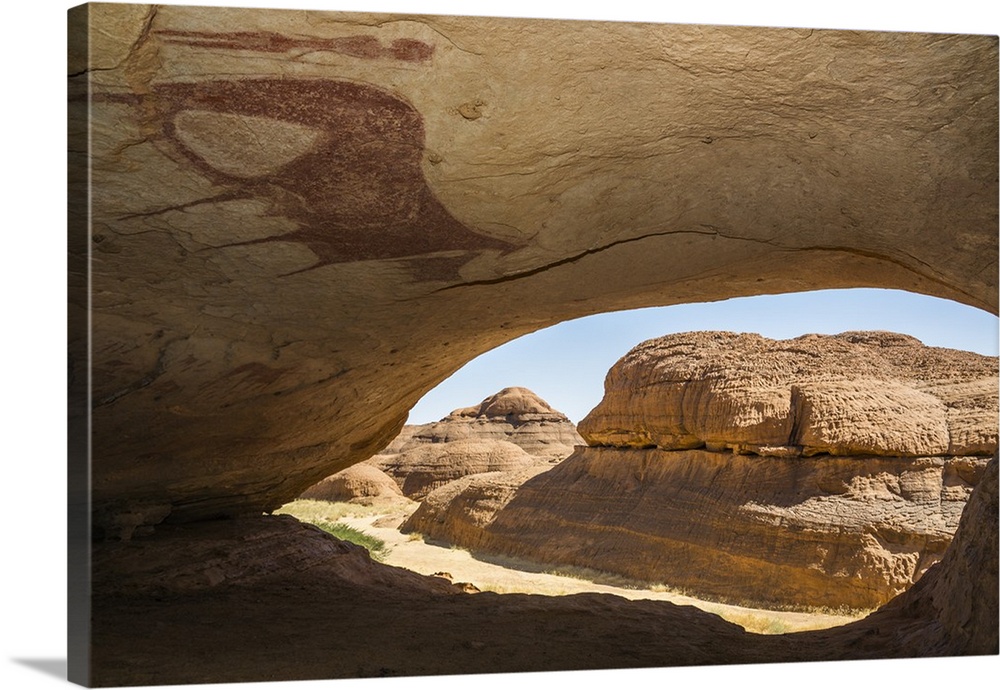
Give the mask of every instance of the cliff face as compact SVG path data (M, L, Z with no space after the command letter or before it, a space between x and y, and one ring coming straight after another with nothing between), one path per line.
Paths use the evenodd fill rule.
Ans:
M546 473L483 475L431 494L403 528L486 552L509 554L545 563L591 567L719 598L789 606L875 608L908 588L945 553L969 495L996 446L996 358L925 347L911 338L882 333L854 333L777 342L751 335L701 333L672 336L641 344L616 364L607 377L605 400L581 423L581 433L591 443Z
M728 449L765 455L875 455L898 456L992 455L997 446L997 359L967 352L925 347L912 337L882 332L846 333L835 336L810 335L779 342L753 334L702 332L673 335L641 343L613 366L606 378L604 400L578 425L581 434L591 446Z
M616 573L644 582L659 583L720 599L778 605L874 608L908 588L948 547L971 489L981 477L987 458L906 458L870 457L762 458L725 452L584 448L548 472L484 474L466 478L428 496L403 529L485 552L515 556L544 563L584 567Z

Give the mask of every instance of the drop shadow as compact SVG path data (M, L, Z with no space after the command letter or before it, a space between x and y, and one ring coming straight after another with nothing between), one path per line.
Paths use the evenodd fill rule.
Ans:
M64 658L11 658L12 661L50 676L63 680L67 680L68 666L68 661Z

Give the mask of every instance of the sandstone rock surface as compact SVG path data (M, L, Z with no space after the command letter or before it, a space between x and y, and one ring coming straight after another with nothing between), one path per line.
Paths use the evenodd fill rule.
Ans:
M343 485L342 475L364 465L371 465L383 476L389 476L407 497L420 501L433 490L453 480L476 473L510 471L559 461L572 453L574 446L584 444L574 425L564 414L555 410L533 392L523 387L510 387L484 399L479 405L457 409L438 422L404 426L399 435L380 452L367 461L327 478L304 493L302 498L318 498L330 494L329 487Z
M505 341L566 319L610 310L834 287L873 286L917 291L997 310L997 45L995 37L893 33L305 12L95 3L80 12L89 50L74 55L70 75L72 162L79 169L72 212L71 369L93 432L93 520L112 527L120 515L149 524L248 514L279 507L324 477L370 457L397 435L415 401L465 362Z
M520 469L539 464L538 460L529 455L517 445L504 441L468 439L438 443L418 444L394 456L379 456L371 461L382 472L393 478L405 495L414 500L421 500L433 490L464 476L483 473Z
M971 489L977 484L997 440L997 358L926 347L913 338L885 332L851 333L774 341L751 334L700 332L667 336L640 344L614 365L607 377L605 398L579 426L592 447L582 448L546 474L483 475L430 494L402 529L490 554L508 555L547 564L587 567L731 601L753 601L765 605L873 609L903 592L946 552Z
M468 439L506 441L515 444L531 455L546 461L553 462L563 459L572 453L575 446L585 444L574 424L562 413L554 409L532 391L522 387L510 387L484 399L479 405L456 409L439 422L404 427L404 431L381 455L395 448L397 452L404 451L422 443L444 443Z
M340 502L356 502L367 503L379 499L402 497L403 493L393 478L371 464L360 463L328 477L305 491L299 498Z
M769 455L802 454L917 456L993 455L997 447L997 358L968 352L923 346L916 338L883 332L844 333L836 336L808 335L780 342L747 333L701 332L671 335L641 343L620 360L607 374L604 399L578 426L589 445L669 449L706 448Z
M663 584L697 595L735 603L752 602L763 606L873 609L909 588L946 551L972 488L982 475L987 458L897 458L881 457L763 458L697 450L584 448L548 471L476 475L430 493L401 529L488 555L511 556L550 566L576 566L622 575L647 584Z

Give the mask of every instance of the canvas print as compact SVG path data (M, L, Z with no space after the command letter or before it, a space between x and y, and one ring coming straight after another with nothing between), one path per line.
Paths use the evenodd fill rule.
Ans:
M997 475L998 363L996 352L939 344L888 328L814 332L805 326L821 307L803 308L778 335L772 319L730 328L674 327L638 337L620 321L572 332L551 361L599 379L599 393L555 398L523 383L524 355L493 365L490 389L454 399L433 415L417 405L466 363L522 336L596 314L829 290L897 290L984 315L995 332L998 303L998 39L988 35L90 3L68 14L70 681L96 687L474 674L994 655L998 653ZM602 348L614 354L603 365L586 358Z

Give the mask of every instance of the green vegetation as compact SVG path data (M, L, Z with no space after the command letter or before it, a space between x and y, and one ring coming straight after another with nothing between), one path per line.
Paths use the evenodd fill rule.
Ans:
M334 523L319 521L312 524L343 541L347 541L366 548L374 560L384 562L389 552L384 541L359 530L342 523Z
M477 582L476 585L482 592L490 592L500 594L535 594L539 592L533 589L515 585L503 585L490 581L481 583ZM542 593L546 596L562 596L571 594L575 592L568 589L547 587Z
M742 613L730 610L718 609L706 606L705 611L718 615L728 621L742 627L748 632L762 634L781 634L792 631L789 623L778 618L750 612Z
M323 501L299 499L283 506L274 512L277 514L288 514L302 521L316 526L339 539L361 546L368 550L374 560L384 562L389 550L384 541L338 521L346 517L360 517L379 514L379 510L369 506Z

